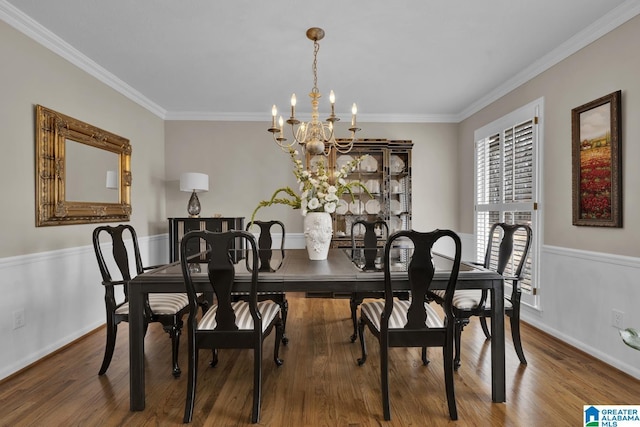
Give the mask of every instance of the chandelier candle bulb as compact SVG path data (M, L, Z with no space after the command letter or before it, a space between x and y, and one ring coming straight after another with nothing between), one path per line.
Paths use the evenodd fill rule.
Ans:
M356 126L356 121L357 107L355 102L352 107L352 119L351 126L354 127Z
M295 93L291 95L291 117L292 119L295 118L295 108L297 101Z
M276 129L276 124L277 110L276 105L273 105L272 110L272 128Z

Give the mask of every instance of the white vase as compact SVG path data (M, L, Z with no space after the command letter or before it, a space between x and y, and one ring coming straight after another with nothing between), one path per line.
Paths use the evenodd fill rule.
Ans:
M326 260L327 258L333 232L332 227L332 219L330 214L326 212L308 212L304 219L303 225L307 251L310 260Z

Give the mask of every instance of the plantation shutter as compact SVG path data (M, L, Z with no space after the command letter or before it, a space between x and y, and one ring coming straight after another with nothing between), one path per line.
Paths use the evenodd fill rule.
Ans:
M521 283L524 301L526 294L531 295L528 302L532 302L535 288L535 273L534 263L536 258L534 246L537 239L537 197L536 178L537 135L538 117L530 113L537 111L528 107L526 113L530 114L526 118L521 111L515 112L476 132L475 159L476 174L475 227L477 261L484 262L489 229L494 222L521 223L529 225L534 233L533 243L524 270L524 279ZM511 274L519 261L524 248L525 236L516 234L514 242L514 254L504 274ZM491 254L491 263L495 266L497 262L497 254Z

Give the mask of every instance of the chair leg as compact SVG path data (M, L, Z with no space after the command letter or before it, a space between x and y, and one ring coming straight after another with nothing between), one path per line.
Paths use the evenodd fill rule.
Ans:
M286 336L286 327L288 311L288 301L285 297L284 300L279 303L280 307L281 307L282 325L282 330L283 330L281 339L283 344L286 345L288 344L289 340Z
M520 320L519 311L517 312L514 310L510 317L511 332L515 350L517 354L521 364L527 365L522 346L520 330Z
M352 293L350 299L350 303L351 315L353 326L353 333L350 338L351 342L355 342L358 336L358 327L357 310L358 306L362 303L362 298L359 298L356 293Z
M198 349L196 348L192 338L190 338L189 347L188 377L187 392L183 422L189 424L192 420L194 410L197 374L198 354Z
M480 316L480 323L486 338L490 340L491 336L489 329L487 325L487 318L484 316Z
M107 319L106 343L104 356L103 361L101 367L99 371L99 375L103 375L107 370L111 362L114 351L117 332L117 325L113 323L113 319Z
M357 361L358 365L361 366L366 362L367 358L367 354L366 345L364 337L364 328L365 326L364 321L361 317L359 324L358 325L358 330L359 338L361 345L361 353L362 351L361 359L360 357Z
M280 320L280 321L276 323L276 329L274 349L274 361L277 366L281 366L283 363L282 359L279 358L279 354L280 344L282 341L284 344L283 334L284 336L284 321Z
M254 349L254 376L253 395L252 418L252 423L258 423L260 414L261 388L261 372L262 350L262 338L260 337L258 338L259 342Z
M454 371L453 348L451 344L451 339L456 337L450 337L447 344L443 348L444 369L445 381L445 385L449 412L451 420L457 420L457 410L455 398L454 379Z
M461 336L464 325L464 319L456 319L454 325L454 335L455 355L453 361L453 367L455 371L460 367L461 363Z
M216 348L212 349L212 359L209 366L214 367L217 365L219 359L218 358L218 349L214 349Z
M422 360L424 366L428 365L430 361L429 362L427 351L427 347L422 347L422 352L421 356Z
M177 379L181 374L181 370L178 363L179 342L181 331L182 321L178 321L172 325L164 326L163 329L169 334L172 344L172 375Z
M390 410L389 387L388 362L388 344L384 335L385 334L381 334L380 339L380 355L381 359L380 363L381 375L381 381L382 401L384 418L387 422L391 419Z

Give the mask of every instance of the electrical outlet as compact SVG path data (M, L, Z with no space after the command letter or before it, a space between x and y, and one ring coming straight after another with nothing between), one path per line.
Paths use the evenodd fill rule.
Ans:
M20 309L13 312L13 329L17 329L25 326L25 314L24 309Z
M622 311L614 309L613 311L612 309L612 326L613 326L618 329L623 329L624 318L624 314Z

